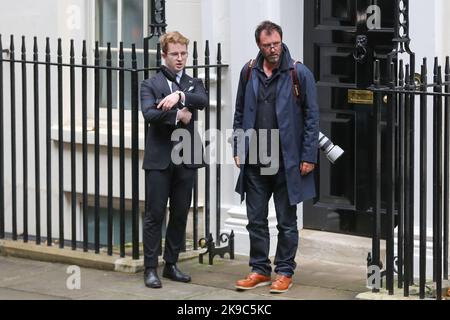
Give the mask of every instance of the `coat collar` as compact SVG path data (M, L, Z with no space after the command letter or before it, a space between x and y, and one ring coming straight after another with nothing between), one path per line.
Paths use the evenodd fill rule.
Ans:
M192 85L193 87L193 79L184 72L186 71L183 71L183 74L180 80L180 85L183 90L184 91L188 90Z

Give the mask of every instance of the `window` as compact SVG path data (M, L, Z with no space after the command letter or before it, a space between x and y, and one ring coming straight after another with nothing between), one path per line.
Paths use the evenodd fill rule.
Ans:
M99 45L101 64L106 66L107 42L111 43L112 61L113 66L119 66L119 52L120 42L123 42L125 67L131 68L131 44L136 44L138 68L143 68L143 38L148 35L149 24L151 19L151 0L95 0L95 40L99 41ZM112 84L113 100L112 105L113 109L117 109L119 104L119 76L118 72L112 72ZM130 110L131 108L131 76L129 72L125 72L125 83L124 108ZM106 82L106 71L101 73L100 85L101 97L100 103L103 108L107 107ZM150 61L150 65L155 65L156 58L155 51L158 39L155 36L150 42ZM143 79L142 71L139 75L139 84Z
M108 209L106 208L100 208L99 213L99 228L100 232L99 239L100 245L107 246ZM113 246L120 246L120 211L113 208L113 215L112 219L113 231L112 237L113 241ZM87 215L88 219L88 236L89 242L93 244L95 240L95 207L88 207L88 211ZM132 242L132 211L125 211L125 244Z

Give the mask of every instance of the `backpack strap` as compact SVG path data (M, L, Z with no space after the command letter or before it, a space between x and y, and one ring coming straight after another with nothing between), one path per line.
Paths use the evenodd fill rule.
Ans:
M256 59L252 59L248 62L247 66L246 79L245 78L246 82L244 83L246 83L250 80L253 68L254 68L256 61Z
M294 63L294 67L291 71L291 79L292 79L294 95L297 97L295 98L300 98L300 83L298 77L297 63L298 64L302 62L298 61L295 61Z

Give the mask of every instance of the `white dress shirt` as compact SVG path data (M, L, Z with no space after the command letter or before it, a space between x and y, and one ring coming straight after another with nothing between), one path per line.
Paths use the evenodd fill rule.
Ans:
M182 70L176 74L176 80L178 84L180 84L181 78L183 74L183 70ZM172 84L173 84L173 82L166 78L167 81L170 89L172 94L174 92ZM185 101L183 99L183 94L182 97L180 101L180 102L184 107L184 103ZM178 110L177 115L175 125L177 125L179 121L178 118Z

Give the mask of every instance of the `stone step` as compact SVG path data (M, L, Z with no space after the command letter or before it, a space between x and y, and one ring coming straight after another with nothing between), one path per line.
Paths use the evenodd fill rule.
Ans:
M368 253L372 251L372 239L368 238L327 232L303 229L300 232L299 248L296 256L301 259L302 255L308 258L344 264L349 264L359 266L366 266ZM381 242L380 256L382 260L384 260L385 254L385 242L383 239Z

